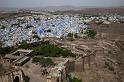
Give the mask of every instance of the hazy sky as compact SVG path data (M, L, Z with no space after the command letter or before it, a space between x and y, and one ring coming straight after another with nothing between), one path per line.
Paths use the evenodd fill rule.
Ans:
M62 6L66 5L79 6L106 6L104 7L109 6L124 6L124 0L0 0L0 7L13 7L20 8L31 7L35 7L50 6Z

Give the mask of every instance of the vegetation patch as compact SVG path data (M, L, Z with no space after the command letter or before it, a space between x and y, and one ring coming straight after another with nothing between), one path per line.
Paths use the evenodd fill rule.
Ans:
M60 57L61 56L65 57L72 56L70 57L75 57L75 54L74 54L69 50L62 48L59 47L52 44L46 43L42 45L40 45L38 46L33 48L34 52L34 55L41 55L47 57Z
M73 77L69 77L69 82L82 82L82 80L78 78L75 77L71 78Z
M32 37L37 39L40 40L40 37L38 35L35 35Z
M113 67L108 63L110 62L105 62L105 66L104 67L109 69L110 71L114 71L114 67Z
M86 31L86 34L89 35L87 36L91 38L95 38L95 37L97 33L95 30L90 29Z
M54 65L54 62L51 60L53 59L41 57L34 57L32 60L33 63L39 63L43 66L45 66L45 67L50 65Z
M6 54L12 53L12 52L16 50L16 48L12 47L3 47L5 48L0 47L0 55L3 56Z
M38 43L26 43L25 41L21 43L22 44L17 47L18 48L10 47L0 48L0 54L4 54L5 56L5 54L13 52L18 49L30 49L34 51L33 54L33 56L37 56L38 55L46 57L61 57L59 56L66 57L75 57L76 55L71 52L72 51L64 48L61 48L55 45L48 43L50 42Z

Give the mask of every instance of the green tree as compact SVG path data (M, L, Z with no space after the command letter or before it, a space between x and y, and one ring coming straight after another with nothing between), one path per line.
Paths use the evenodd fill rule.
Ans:
M78 38L78 36L76 32L74 35L75 38Z
M7 27L3 25L2 27L1 25L1 29L5 29Z
M0 40L0 46L1 48L3 44Z
M22 41L24 42L21 42L18 48L28 49L30 47L30 43L29 45L26 41Z
M73 33L68 33L67 37L73 37Z
M40 40L40 37L38 35L35 35L32 37L37 39Z
M95 37L97 33L95 30L89 29L91 30L87 30L86 35L87 33L88 37L95 38Z
M69 82L82 82L82 80L78 78L75 77L71 78L73 77L69 77Z
M43 66L45 66L54 65L54 61L53 63L52 59L48 58L38 57L34 57L32 60L33 63L38 63L38 62Z
M40 62L40 57L33 57L32 61L33 63Z
M10 46L6 47L3 47L5 48L0 47L0 55L3 56L6 54L12 53L12 52L16 50L16 48L12 47L8 47Z

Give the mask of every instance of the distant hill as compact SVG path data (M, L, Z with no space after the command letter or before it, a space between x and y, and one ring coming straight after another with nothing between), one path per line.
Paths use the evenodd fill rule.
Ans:
M115 13L120 14L124 14L124 6L116 7L93 7L89 6L91 7L79 6L80 7L74 6L46 6L48 7L44 7L30 8L0 8L0 11L16 11L21 9L22 10L27 10L42 11L63 11L67 13L71 12L74 13L78 12L79 13L113 13L111 14Z

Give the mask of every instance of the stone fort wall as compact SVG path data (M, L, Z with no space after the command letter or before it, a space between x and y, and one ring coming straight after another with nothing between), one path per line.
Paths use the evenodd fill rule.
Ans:
M0 75L0 82L24 82L24 75L22 70L17 70L19 71L15 70L17 71L13 71L6 74Z

